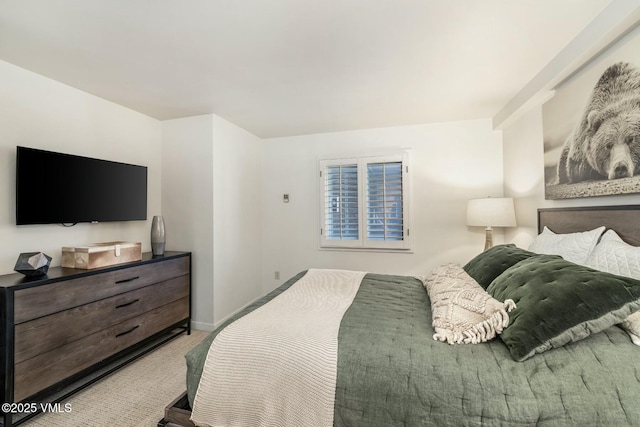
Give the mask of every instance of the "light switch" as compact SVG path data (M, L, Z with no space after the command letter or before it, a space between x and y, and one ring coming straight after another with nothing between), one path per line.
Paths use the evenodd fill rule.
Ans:
M283 202L285 203L289 203L289 194L283 194Z

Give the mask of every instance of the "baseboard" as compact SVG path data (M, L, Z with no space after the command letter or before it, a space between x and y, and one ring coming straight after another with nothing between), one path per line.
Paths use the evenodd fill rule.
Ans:
M264 296L260 296L254 299L255 300L250 301L233 312L226 316L222 319L218 321L214 324L215 328L219 327L222 324L230 318L250 305L262 298Z
M207 323L191 321L191 328L195 330L210 332L214 330L216 325Z
M258 300L262 298L262 295L249 302L228 315L222 319L213 324L201 322L191 321L191 325L192 329L210 332L217 328L227 320L248 306L252 304Z

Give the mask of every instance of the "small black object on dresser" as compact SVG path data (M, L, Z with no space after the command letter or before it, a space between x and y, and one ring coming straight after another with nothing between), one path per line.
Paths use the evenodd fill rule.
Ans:
M13 270L27 276L32 276L34 277L46 275L48 271L52 258L41 252L29 252L20 254Z
M190 333L191 303L191 252L165 252L165 256L160 258L144 253L141 261L90 270L56 267L50 268L47 276L27 277L20 274L0 275L0 398L3 403L56 403L101 378L184 332ZM0 427L12 427L30 418L33 414L0 413Z

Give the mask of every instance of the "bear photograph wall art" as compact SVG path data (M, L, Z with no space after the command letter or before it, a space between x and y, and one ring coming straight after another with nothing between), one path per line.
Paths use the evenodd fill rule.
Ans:
M545 168L545 199L559 199L640 193L640 54L640 37L636 36L613 53L589 65L558 86L554 96L542 107Z

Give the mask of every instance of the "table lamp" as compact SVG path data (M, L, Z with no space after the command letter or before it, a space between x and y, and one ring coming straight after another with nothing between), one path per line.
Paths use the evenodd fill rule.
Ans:
M516 222L513 198L501 198L487 197L489 198L473 199L468 201L467 208L467 217L466 224L469 226L484 226L486 231L485 251L493 246L492 239L492 235L493 227L512 227L516 226Z

